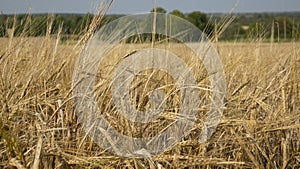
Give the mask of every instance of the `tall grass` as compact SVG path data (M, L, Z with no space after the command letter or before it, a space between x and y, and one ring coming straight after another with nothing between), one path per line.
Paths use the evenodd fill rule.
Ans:
M215 44L223 63L227 80L227 100L224 115L215 133L206 143L200 144L197 138L201 127L196 126L180 143L170 150L160 155L147 159L124 158L113 155L94 143L92 139L86 135L77 119L74 109L71 82L76 59L81 51L84 44L92 34L101 18L96 18L81 40L76 43L60 43L60 33L53 37L48 34L44 37L12 37L0 39L0 98L1 102L0 125L0 168L143 168L300 168L300 162L300 76L300 46L300 42L278 43L263 43L261 39L251 39L252 43L229 43L219 42ZM126 133L129 128L133 131L139 128L115 115L110 121L121 132L128 135L134 135L142 132ZM111 58L116 58L129 52L134 48L139 48L139 46L125 44L124 51L118 50L109 54ZM173 47L173 52L185 58L187 53L179 47ZM146 131L150 133L157 123L152 123ZM147 81L142 77L138 77L134 82ZM109 95L105 95L100 102L105 102ZM50 21L46 30L52 30ZM166 77L165 82L171 82L170 78ZM202 80L205 73L197 77ZM142 90L146 87L143 86L136 91ZM108 59L107 63L114 62Z

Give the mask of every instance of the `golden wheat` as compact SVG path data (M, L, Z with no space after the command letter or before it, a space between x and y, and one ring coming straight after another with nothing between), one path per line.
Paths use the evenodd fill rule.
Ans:
M202 122L202 116L197 120L198 124L184 138L180 143L170 150L160 155L155 156L150 159L138 159L122 158L107 152L96 144L86 134L77 120L73 102L72 89L72 79L75 62L83 47L83 43L60 43L59 36L54 37L48 36L37 38L19 37L1 38L0 43L0 98L1 102L0 135L0 167L36 168L169 168L300 168L300 76L300 42L278 43L264 43L258 40L254 43L220 42L214 44L222 59L227 80L227 98L224 115L215 133L206 143L200 144L198 140ZM99 107L102 107L110 124L121 133L131 136L142 137L155 135L157 130L161 130L174 120L177 110L171 110L149 125L140 126L121 117L115 110L111 102L108 79L113 68L123 57L127 56L135 50L147 47L142 45L123 44L110 52L99 69L95 88L99 95L98 99ZM132 87L138 93L132 93L132 100L136 101L137 109L143 110L149 108L147 97L139 93L147 93L158 85L167 86L164 91L173 93L174 102L169 101L172 109L180 103L173 84L172 78L161 72L155 72L156 78L149 80L149 76L139 76L134 79ZM174 45L171 49L161 44L160 48L167 49L179 55L190 65L194 66L193 73L200 72L196 76L197 81L205 86L209 82L205 81L207 74L200 63L194 64L193 55L180 46ZM144 75L153 75L153 70L143 72ZM203 106L201 111L206 112L208 107ZM210 95L205 90L202 95Z

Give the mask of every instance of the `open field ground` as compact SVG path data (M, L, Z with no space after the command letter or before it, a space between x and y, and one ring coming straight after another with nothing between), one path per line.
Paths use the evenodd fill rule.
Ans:
M132 159L119 157L107 152L86 135L76 117L72 93L72 78L76 60L82 48L82 44L63 42L47 36L38 38L25 38L17 37L0 39L0 168L9 168L13 166L19 168L30 168L35 165L44 168L186 168L296 168L300 168L300 42L278 43L263 43L259 41L251 43L228 43L222 42L214 44L222 60L227 82L227 98L224 113L216 131L207 142L200 144L197 137L201 128L196 126L182 141L173 148L162 154L151 158ZM132 136L141 133L148 135L155 134L151 133L160 122L145 126L142 130L121 118L115 115L109 120L121 133ZM174 52L188 61L186 54L182 49L173 48ZM100 103L106 103L111 99L108 94L98 98ZM119 55L113 52L109 54L107 63L112 62ZM131 51L135 46L131 44L125 51L121 51L122 55ZM165 82L173 82L167 76ZM144 107L137 107L142 109L147 107L146 102ZM103 76L99 76L99 84ZM206 77L199 75L199 79ZM200 65L197 71L202 70ZM98 91L101 95L102 88ZM108 114L113 109L108 109ZM204 106L203 112L207 111Z

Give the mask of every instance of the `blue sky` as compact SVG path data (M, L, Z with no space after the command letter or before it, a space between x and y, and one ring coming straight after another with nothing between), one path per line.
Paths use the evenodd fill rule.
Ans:
M23 13L27 13L30 11L33 13L81 13L94 12L97 5L103 0L0 0L0 12L6 14ZM228 13L235 5L238 0L157 0L159 6L163 7L169 12L175 9L178 9L186 13L193 11L200 11L210 13L219 12ZM234 11L237 12L277 12L300 11L300 0L240 0L238 5ZM112 7L109 11L109 13L120 14L131 14L148 12L154 5L154 0L115 0Z

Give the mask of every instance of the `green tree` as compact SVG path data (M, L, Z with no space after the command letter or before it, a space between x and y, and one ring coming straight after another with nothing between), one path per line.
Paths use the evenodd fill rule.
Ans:
M88 13L82 18L81 29L80 27L81 31L82 31L86 32L89 27L89 25L90 25L93 18L92 14Z
M167 13L167 12L164 8L160 7L156 7L158 8L154 8L149 12L155 12L155 11L159 13Z
M16 18L16 25L14 33L14 36L20 36L24 30L24 26L26 21L26 16L23 14L19 15L17 15Z
M0 16L0 37L2 37L6 36L6 25L5 25L7 18L6 16Z
M44 36L46 34L47 24L47 16L43 15L37 15L32 18L30 34L33 36Z
M80 33L80 29L82 21L82 17L78 15L73 15L69 18L71 19L70 23L71 33L74 34L78 34Z
M54 20L53 24L52 28L53 26L52 31L52 33L58 33L58 32L60 25L64 24L64 19L61 15L57 15Z
M173 10L173 11L169 13L171 14L181 18L185 18L184 19L186 18L184 14L180 11L176 9L177 10Z
M2 22L2 24L0 24L0 37L4 37L6 35L6 31L5 26Z
M208 18L207 18L206 14L203 13L198 11L194 11L196 12L192 12L187 15L187 17L188 21L189 21L201 30L204 30L208 22Z

